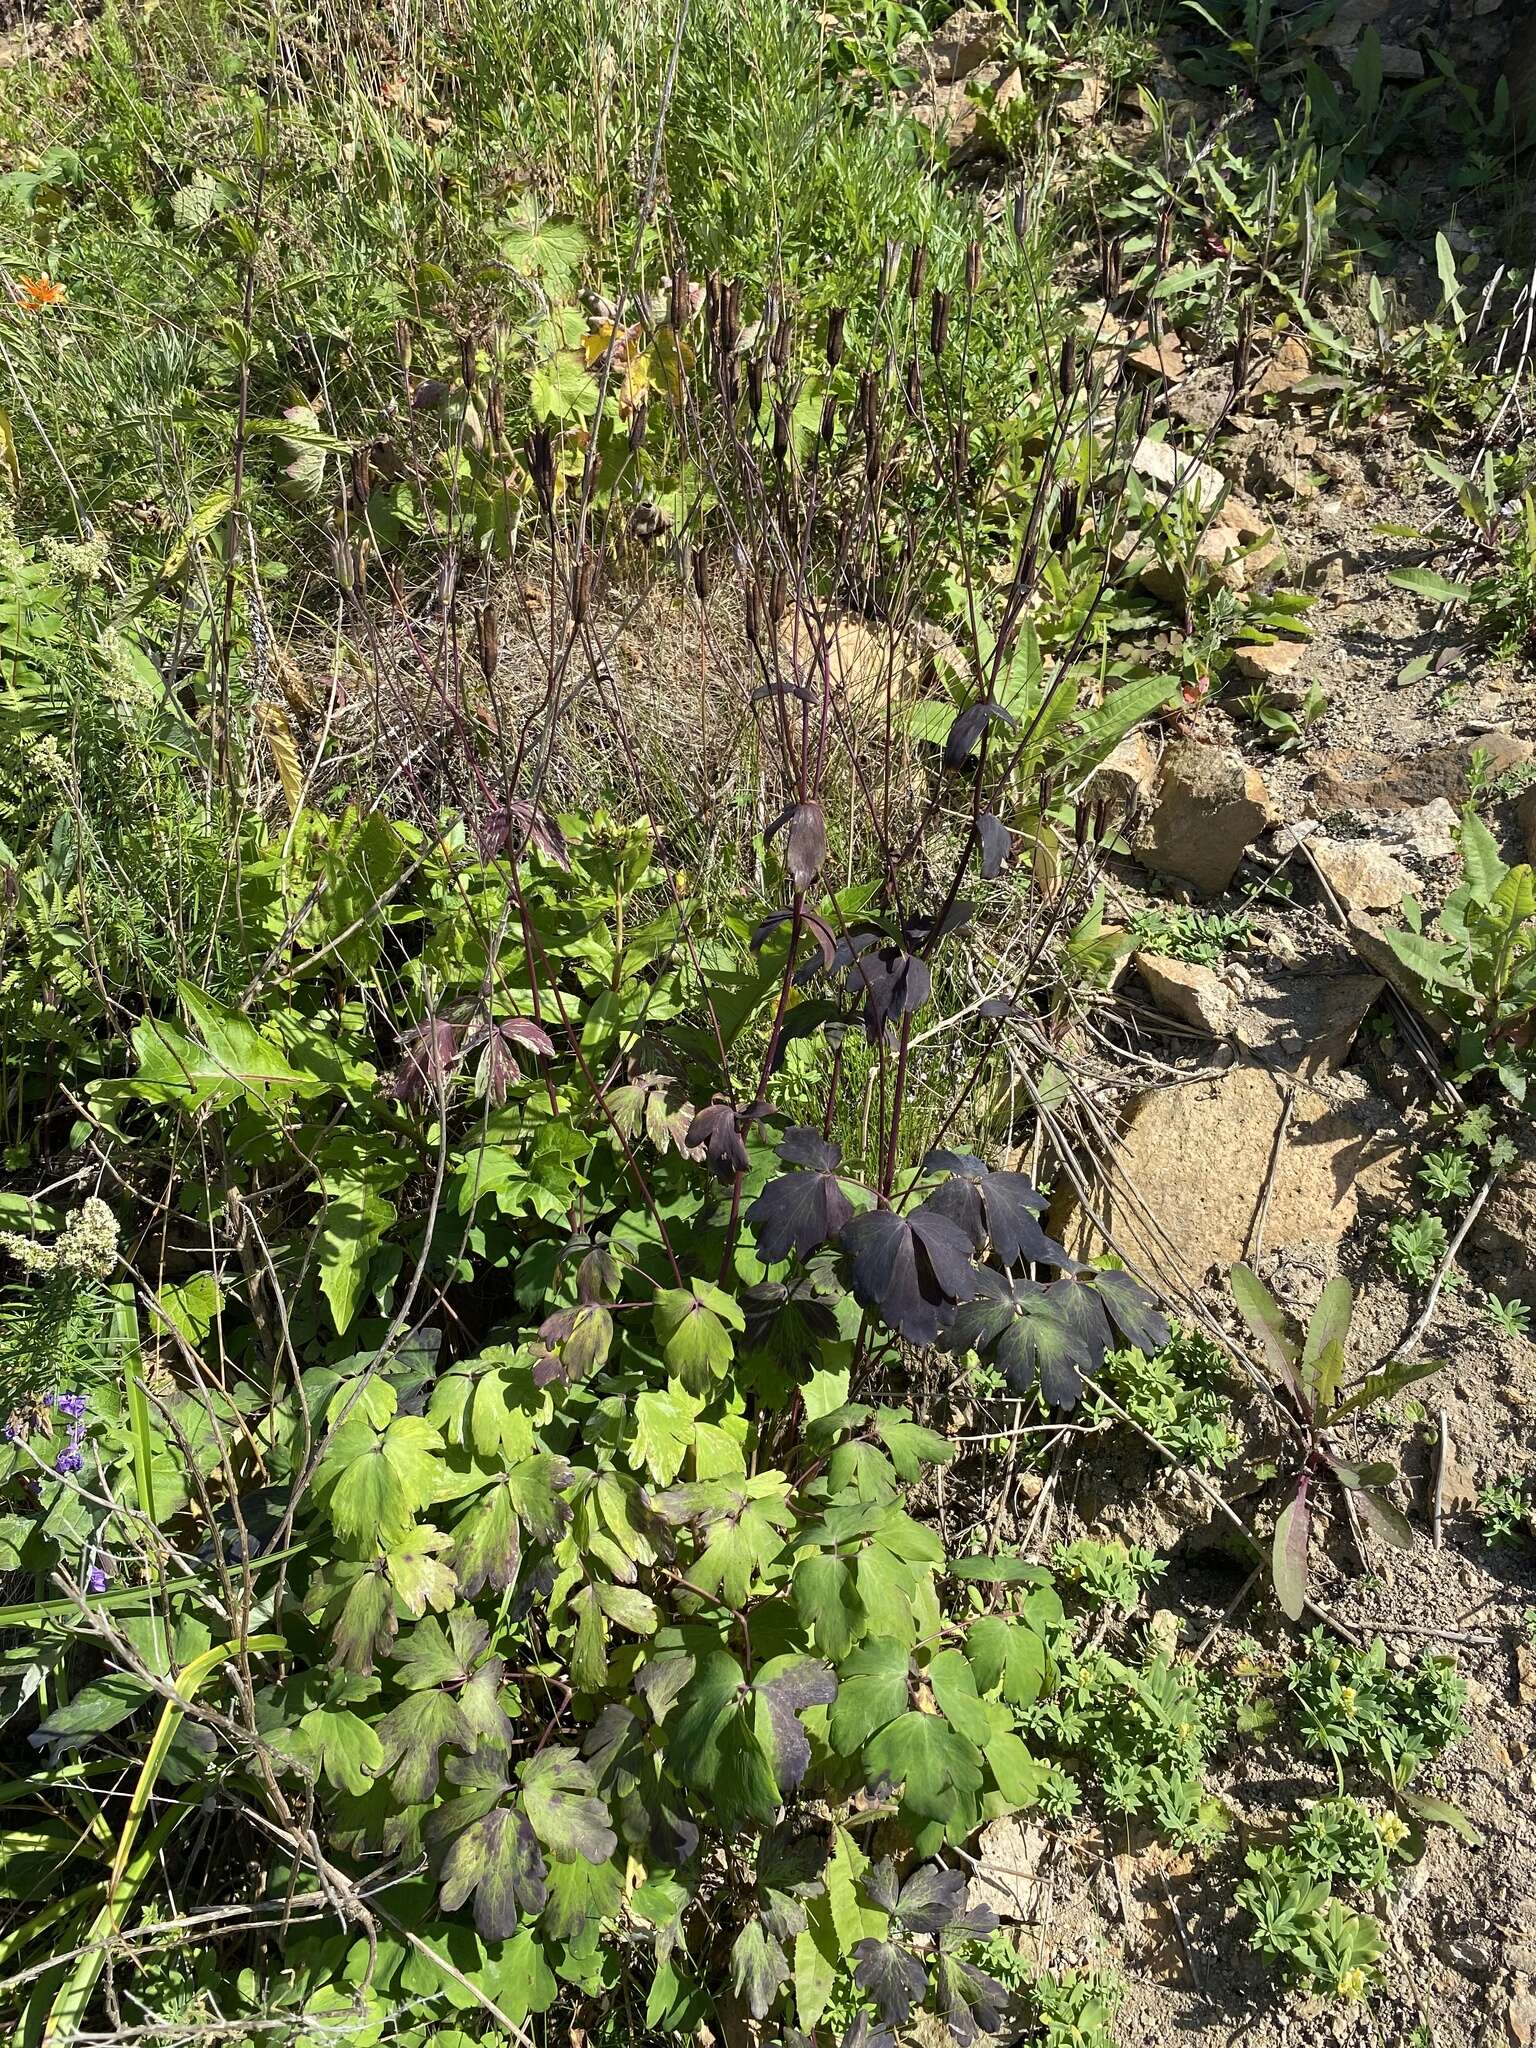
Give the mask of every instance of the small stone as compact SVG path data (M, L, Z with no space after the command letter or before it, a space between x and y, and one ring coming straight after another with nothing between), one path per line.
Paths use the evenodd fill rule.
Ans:
M1236 1021L1237 997L1209 967L1168 957L1137 952L1134 965L1158 1009L1165 1015L1219 1038L1228 1035Z
M1108 103L1109 93L1106 81L1096 73L1085 73L1077 77L1068 79L1063 92L1056 100L1056 111L1069 123L1081 127L1096 119Z
M1536 2036L1536 1999L1527 1983L1519 1986L1511 1997L1506 2015L1506 2023L1509 2039L1515 2048L1529 2048Z
M1422 80L1426 75L1424 58L1420 52L1400 45L1382 44L1380 48L1381 71L1384 79L1409 82Z
M1146 381L1176 382L1186 374L1187 365L1182 348L1176 336L1170 333L1157 342L1149 341L1126 355L1126 367L1130 373Z
M1143 732L1136 731L1121 741L1092 773L1084 794L1092 801L1106 800L1114 811L1124 818L1134 816L1151 802L1158 775L1158 757Z
M1039 1873L1050 1842L1045 1830L1010 1815L990 1821L977 1840L966 1904L970 1909L989 1907L1002 1923L1030 1923L1039 1919L1048 1887Z
M1459 820L1454 806L1445 798L1437 798L1426 804L1381 822L1380 830L1382 837L1412 853L1420 860L1427 863L1451 858L1456 851L1454 833Z
M998 53L1007 30L1007 20L993 8L973 4L950 16L941 29L925 44L915 37L901 51L914 68L941 83L961 81Z
M1164 754L1153 811L1134 848L1141 865L1212 896L1227 888L1246 849L1275 819L1263 778L1234 751L1192 739L1176 741Z
M1163 440L1143 437L1131 455L1131 466L1137 474L1157 487L1152 494L1163 501L1174 495L1185 497L1201 513L1211 510L1227 493L1227 480L1219 470Z
M1286 335L1281 341L1274 355L1249 387L1250 396L1282 396L1312 373L1312 363L1305 345L1295 335Z
M1396 910L1405 896L1413 896L1418 888L1414 877L1395 857L1370 841L1339 841L1315 835L1308 841L1309 851L1323 877L1347 912Z
M1240 645L1233 650L1233 668L1242 681L1255 685L1272 685L1293 674L1299 664L1305 644L1292 640L1278 640L1268 644Z

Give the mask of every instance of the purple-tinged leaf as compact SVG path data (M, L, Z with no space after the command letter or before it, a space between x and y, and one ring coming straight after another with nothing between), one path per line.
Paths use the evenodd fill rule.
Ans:
M856 961L848 970L847 981L850 992L863 995L865 1032L871 1044L876 1044L891 1031L899 1017L914 1013L925 1005L931 996L931 973L925 961L915 955L887 948L877 955Z
M934 1934L949 1924L963 1910L968 1881L963 1871L945 1869L935 1864L928 1864L915 1871L903 1885L892 1915L903 1929L910 1934Z
M927 1199L927 1206L950 1217L970 1238L977 1250L987 1244L1003 1264L1010 1266L1026 1261L1059 1267L1072 1263L1065 1249L1044 1234L1036 1219L1045 1201L1025 1175L1010 1171L992 1171L974 1156L936 1150L924 1160L924 1170L942 1172L948 1176Z
M941 941L970 922L974 913L974 906L969 900L961 899L949 905L938 918L930 913L919 913L908 919L903 929L908 947L927 954Z
M1000 874L1007 861L1011 843L1011 836L1006 826L991 812L983 812L977 817L976 828L980 851L980 870L984 880L993 880Z
M893 1943L866 1938L855 1946L855 1983L873 2000L882 2019L897 2027L903 2026L914 2008L927 1994L927 1976L922 1964L913 1956Z
M781 1986L789 1980L790 1972L784 1949L766 1930L760 1918L753 1918L740 1930L731 1950L732 1986L738 1998L744 2001L754 2020L760 2021L765 2018Z
M1352 1495L1362 1524L1392 1547L1405 1552L1414 1548L1414 1537L1412 1527L1402 1510L1384 1494L1370 1489L1363 1489Z
M745 1220L755 1231L758 1255L766 1265L774 1265L794 1254L805 1260L819 1247L837 1237L853 1213L853 1205L832 1172L799 1171L783 1175L768 1183L745 1211Z
M509 1806L501 1804L460 1832L442 1866L441 1902L446 1911L457 1911L473 1893L475 1928L487 1943L510 1940L522 1916L532 1917L541 1911L546 1901L546 1867L533 1831L525 1815Z
M852 1290L862 1306L878 1312L889 1327L914 1344L933 1344L950 1306L973 1295L979 1277L970 1257L971 1243L951 1220L923 1205L906 1216L878 1209L852 1217L841 1232L841 1243L849 1256Z
M943 749L943 764L946 769L956 771L966 766L977 752L989 724L996 721L1007 727L1014 727L1017 721L1003 706L990 699L982 699L959 711L952 723Z
M467 1753L475 1747L475 1736L460 1706L444 1691L434 1689L412 1693L379 1722L377 1731L385 1754L380 1775L393 1772L393 1791L401 1805L428 1804L435 1798L439 1781L441 1749L449 1744Z
M504 1021L497 1027L501 1036L511 1042L522 1046L544 1057L554 1057L556 1048L546 1029L534 1019L512 1018Z
M993 997L985 1000L978 1006L977 1015L990 1021L1003 1020L1018 1020L1027 1017L1029 1013L1025 1008L1010 997Z
M831 1704L837 1695L837 1681L829 1664L805 1657L775 1661L764 1669L771 1675L757 1678L755 1692L761 1710L758 1727L759 1741L767 1754L780 1792L787 1797L799 1787L811 1760L810 1743L798 1715L811 1706Z
M1066 1278L1046 1284L1007 1279L985 1268L978 1275L977 1297L955 1311L944 1332L943 1347L952 1351L973 1351L989 1358L1002 1370L1014 1391L1027 1395L1037 1382L1042 1396L1053 1408L1072 1408L1080 1398L1085 1374L1096 1370L1109 1347L1110 1331L1100 1303Z
M732 1104L717 1101L696 1114L688 1130L685 1143L690 1152L702 1151L706 1161L721 1180L726 1181L747 1170L750 1162L739 1128L738 1113Z
M818 914L802 908L800 919L800 929L815 941L820 957L797 968L795 977L797 984L812 978L818 972L830 972L836 967L839 942L831 928ZM751 935L750 944L753 951L760 951L769 936L778 929L792 922L794 912L786 909L772 912L759 923Z
M1163 1348L1170 1340L1171 1328L1150 1292L1130 1274L1121 1269L1105 1268L1077 1275L1077 1284L1093 1293L1103 1305L1111 1322L1124 1342L1150 1355Z
M841 1147L825 1137L813 1127L795 1126L786 1131L777 1148L778 1156L788 1164L821 1172L835 1172L841 1160Z
M464 1025L445 1018L428 1018L407 1036L403 1061L383 1091L384 1095L405 1105L417 1104L429 1097L437 1098L446 1086L457 1062L464 1033Z
M570 871L569 847L557 822L525 800L516 799L487 812L470 830L480 860L489 862L504 853L519 861L531 846L560 869Z
M618 1841L609 1823L608 1809L598 1794L591 1770L575 1751L561 1746L543 1749L518 1766L528 1818L545 1852L563 1862L580 1858L595 1865L610 1860Z
M763 837L769 841L782 829L786 829L785 864L794 888L801 893L809 889L820 873L826 859L827 841L824 813L820 804L812 800L787 806L767 828Z
M1272 1576L1278 1600L1283 1611L1292 1622L1298 1622L1305 1611L1311 1510L1307 1492L1304 1486L1281 1512L1277 1520L1272 1547Z

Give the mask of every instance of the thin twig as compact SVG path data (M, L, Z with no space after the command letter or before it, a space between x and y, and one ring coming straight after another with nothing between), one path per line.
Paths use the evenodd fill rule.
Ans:
M1422 1311L1398 1345L1386 1355L1383 1364L1390 1364L1409 1356L1417 1349L1431 1322L1444 1284L1459 1251L1500 1176L1496 1170L1488 1175L1466 1212L1454 1236L1449 1242L1433 1279Z

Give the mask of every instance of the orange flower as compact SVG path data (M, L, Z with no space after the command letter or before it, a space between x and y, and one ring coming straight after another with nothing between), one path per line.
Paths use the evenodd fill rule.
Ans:
M44 274L36 277L19 276L16 281L22 307L28 312L39 313L64 301L66 297L65 287Z

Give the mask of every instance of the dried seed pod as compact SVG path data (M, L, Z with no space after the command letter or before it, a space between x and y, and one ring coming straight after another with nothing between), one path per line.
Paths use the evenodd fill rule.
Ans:
M914 417L919 415L921 408L921 375L918 361L915 352L908 360L905 373L904 386L905 401L909 410Z
M1025 189L1021 187L1014 194L1012 213L1012 226L1015 240L1022 245L1027 239L1031 222L1031 210L1029 196Z
M590 613L595 574L594 558L587 554L578 564L571 579L571 616L573 625L579 627L585 623Z
M782 567L774 571L769 583L768 616L772 624L778 624L788 611L788 574Z
M474 391L478 380L478 347L473 337L467 334L460 336L458 343L462 381L466 391Z
M756 649L761 644L761 603L756 583L748 582L744 595L744 629L748 643Z
M689 278L684 260L679 256L670 281L669 308L669 322L675 333L680 333L689 321L691 307Z
M1079 487L1074 483L1069 483L1063 487L1059 498L1052 540L1052 549L1059 552L1075 533L1078 524L1080 501Z
M366 503L372 487L370 448L365 444L353 448L351 459L351 490L354 503L360 507Z
M1077 372L1077 341L1075 333L1070 332L1064 337L1060 357L1058 387L1062 401L1070 401L1075 392Z
M637 454L644 442L648 418L649 402L648 398L641 398L636 405L630 423L628 433L628 446L631 454Z
M555 476L552 431L546 422L532 430L527 438L524 451L531 477L544 510L548 514L552 512L553 506Z
M907 290L909 300L914 306L921 297L926 276L928 253L925 244L917 244L912 250L908 269Z
M1155 400L1155 390L1152 384L1145 385L1140 394L1136 411L1135 432L1138 438L1145 435L1150 424Z
M779 295L776 288L769 286L765 292L762 316L760 323L760 331L766 342L770 345L779 323L781 311Z
M792 430L791 408L786 400L780 399L773 404L772 452L776 461L782 462L787 455L791 444Z
M722 288L719 323L719 342L722 349L729 352L736 348L741 332L740 311L742 288L741 280L734 280Z
M835 369L843 355L847 309L840 306L832 309L828 315L825 350L826 361L829 368Z
M819 436L822 443L829 447L834 436L837 409L835 395L830 390L823 397L819 426Z
M476 615L476 648L478 663L488 683L493 680L499 663L499 631L494 607L488 603L479 608Z
M884 245L878 293L878 300L883 304L890 294L901 258L902 244L894 238L888 238Z
M492 379L488 389L486 399L486 427L488 439L493 448L504 447L506 435L504 403L502 389L498 379Z
M931 353L936 357L942 354L947 340L950 304L949 294L936 288L931 296L929 341Z
M858 392L858 408L861 433L866 442L872 442L877 438L879 413L878 393L873 373L867 370L860 373Z
M780 318L773 335L771 355L774 366L782 376L788 370L793 339L793 325L786 311Z
M1159 221L1155 260L1157 269L1161 272L1166 268L1170 255L1173 223L1171 210L1165 209Z
M1119 296L1123 285L1123 267L1124 247L1122 239L1114 238L1107 243L1104 250L1103 275L1103 287L1106 300L1111 300Z
M711 342L718 342L718 330L721 306L721 283L718 271L712 271L706 276L704 305L705 331Z
M394 333L396 358L402 373L408 378L412 361L412 349L411 332L407 323L403 320L396 320Z
M359 539L351 551L351 560L353 584L360 596L366 592L368 577L367 570L369 551L367 541Z
M695 547L692 552L692 576L695 593L700 603L705 603L709 596L712 584L712 575L708 559L701 547Z
M754 417L760 413L763 405L765 382L765 359L760 355L754 355L747 362L747 388L749 407Z
M983 252L980 240L973 238L968 244L965 263L964 282L965 291L968 298L974 298L979 286L982 272Z

